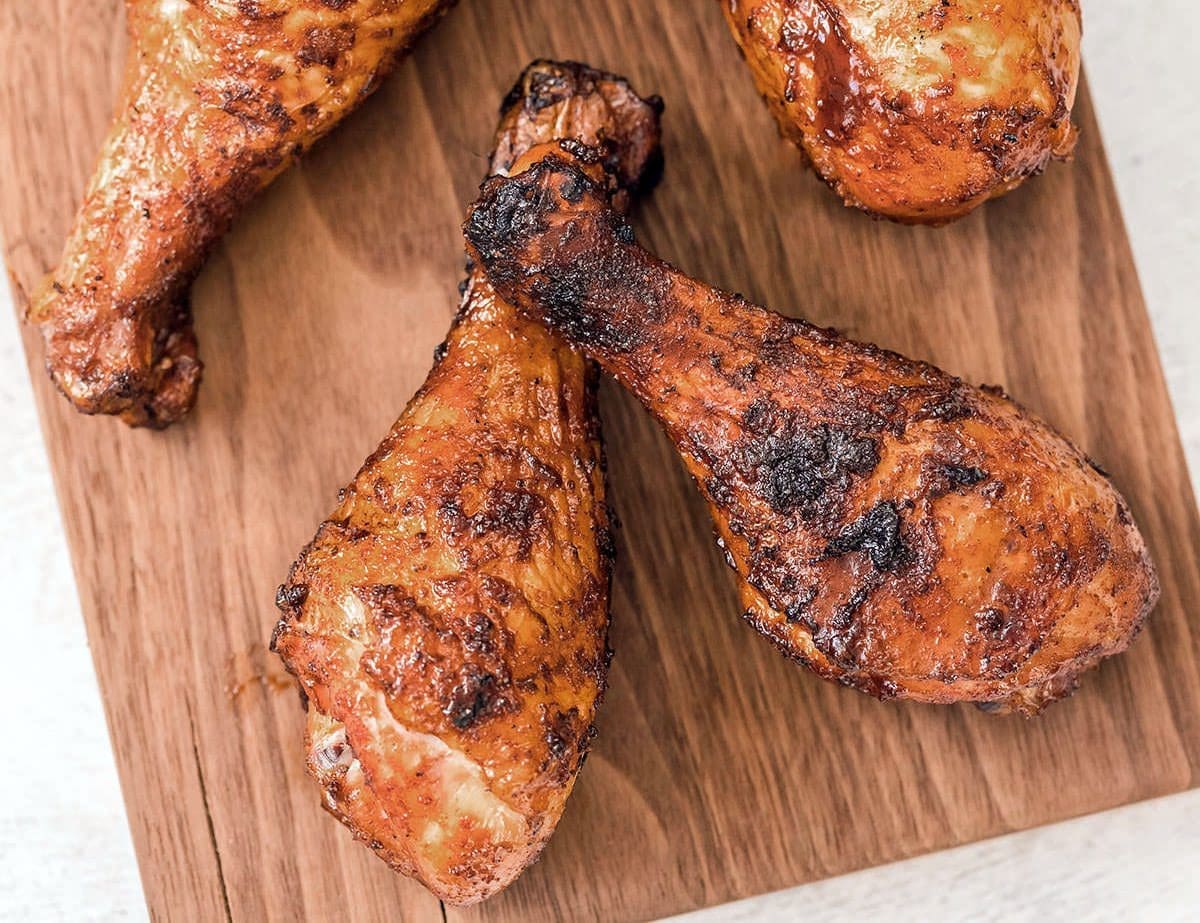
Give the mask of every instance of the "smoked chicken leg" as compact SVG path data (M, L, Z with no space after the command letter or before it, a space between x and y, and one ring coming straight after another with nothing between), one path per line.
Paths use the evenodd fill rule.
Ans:
M606 681L610 548L594 369L560 338L516 312L473 270L455 323L425 384L340 498L341 504L298 559L278 596L282 614L272 644L299 681L308 706L307 764L325 791L325 805L394 868L420 880L440 898L453 903L473 903L504 887L538 856L560 817L593 734L592 721ZM575 64L540 62L530 66L506 101L491 169L503 173L530 146L558 139L603 146L605 161L616 173L619 200L652 175L659 155L659 103L638 98L622 79Z
M664 427L709 503L721 547L739 576L747 620L786 653L832 679L876 695L940 703L963 701L1030 713L1073 690L1078 674L1127 646L1158 597L1156 573L1124 499L1078 449L998 391L975 389L939 370L776 314L690 279L636 245L631 227L611 208L587 152L541 149L514 167L513 176L489 179L465 226L470 251L502 297L564 335L632 391Z
M59 388L83 413L120 415L129 425L163 427L183 417L194 402L201 371L191 319L189 287L211 248L249 199L369 95L396 59L449 4L448 0L128 0L129 59L124 94L59 265L34 296L27 318L42 327L48 370Z
M750 0L719 0L756 83L786 136L800 146L819 175L850 204L879 216L912 223L941 223L961 217L988 199L1011 190L1054 159L1069 156L1077 137L1070 118L1079 80L1081 23L1078 0Z

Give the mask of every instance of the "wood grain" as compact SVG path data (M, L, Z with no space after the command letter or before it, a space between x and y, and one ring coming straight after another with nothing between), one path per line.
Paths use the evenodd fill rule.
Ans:
M650 246L696 276L940 365L975 381L997 382L1073 436L1108 468L1131 502L1162 570L1164 600L1134 649L1087 678L1079 695L1034 721L992 718L969 709L882 704L824 683L787 663L739 620L732 580L711 542L707 516L668 444L634 402L610 386L603 394L613 496L621 523L612 635L617 654L596 747L545 858L503 896L448 920L648 919L1191 787L1200 782L1200 633L1188 620L1200 596L1200 524L1119 212L1086 93L1076 112L1084 133L1077 159L951 228L935 231L880 225L843 209L778 138L713 4L691 0L465 1L371 101L255 205L218 251L194 292L206 377L194 418L161 435L76 416L46 380L34 331L25 340L149 905L156 919L441 920L438 901L390 872L321 811L301 763L301 708L264 644L275 618L272 595L288 564L424 376L453 309L462 259L458 224L481 176L501 94L532 56L574 57L620 72L667 100L667 177L635 219ZM118 0L98 0L84 17L65 0L0 4L0 225L18 304L56 258L115 98L124 45Z

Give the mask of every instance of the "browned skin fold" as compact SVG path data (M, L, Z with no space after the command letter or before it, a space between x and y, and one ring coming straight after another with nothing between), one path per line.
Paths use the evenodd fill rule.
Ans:
M632 391L663 425L708 501L721 546L740 577L747 619L786 653L825 676L875 695L939 703L968 701L1031 713L1073 690L1078 674L1127 647L1159 595L1155 571L1124 499L1076 447L998 391L973 388L939 370L776 314L693 280L643 250L575 155L563 149L517 165L518 176L489 180L465 227L471 251L503 297L563 334Z
M1077 0L806 0L719 0L759 89L786 136L800 146L819 175L850 205L879 216L910 223L943 223L965 215L991 197L1005 193L1042 170L1051 159L1068 157L1077 137L1070 118L1080 74L1080 12Z
M383 859L452 904L474 903L504 887L537 857L559 820L593 734L593 718L607 678L610 544L594 372L578 352L500 299L480 273L471 272L458 317L424 386L341 497L341 503L297 561L278 597L283 614L274 635L273 646L298 679L308 704L307 765L325 791L325 805ZM605 161L619 179L621 198L650 176L659 156L658 102L639 99L624 80L575 64L539 62L529 67L505 102L491 168L501 173L533 145L562 138L606 146Z
M193 405L201 374L187 293L211 248L249 200L371 93L396 59L451 2L437 0L127 0L130 53L125 84L116 115L58 266L34 295L27 317L43 329L48 370L61 391L83 413L120 415L130 425L162 428L183 417Z

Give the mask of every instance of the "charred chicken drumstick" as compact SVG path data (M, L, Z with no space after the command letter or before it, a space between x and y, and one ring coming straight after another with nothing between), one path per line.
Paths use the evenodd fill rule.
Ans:
M988 199L1008 191L1055 159L1072 151L1076 133L1070 121L1080 70L1080 12L1077 0L870 0L720 0L730 27L783 133L801 147L816 170L848 203L877 215L907 222L942 223L964 215Z
M187 292L210 249L249 200L369 94L399 55L448 4L448 0L255 0L128 0L129 57L124 94L59 265L34 296L27 316L43 330L48 368L57 385L81 412L119 415L131 425L163 427L183 416L193 404L201 373Z
M536 857L556 826L592 736L592 719L606 680L610 549L593 369L567 344L499 299L482 275L472 271L457 320L429 377L293 568L278 597L282 613L272 644L301 684L308 706L307 764L325 791L325 805L394 868L419 879L446 902L473 903L506 886ZM528 69L506 102L491 168L500 173L532 145L561 138L603 146L623 191L635 188L658 158L658 105L638 98L623 80L579 65L539 62Z
M609 207L590 158L565 149L526 158L509 177L489 179L465 226L471 251L502 297L564 335L632 391L663 425L708 501L722 548L739 575L747 619L787 653L825 676L874 694L940 703L965 701L1032 713L1073 689L1078 674L1128 645L1159 593L1154 569L1125 501L1077 448L996 390L978 390L932 367L770 312L690 279L636 245L629 225Z

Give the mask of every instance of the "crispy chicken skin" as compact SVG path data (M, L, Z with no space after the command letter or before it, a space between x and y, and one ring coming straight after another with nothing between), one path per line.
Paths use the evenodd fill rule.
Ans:
M1159 595L1155 571L1124 499L1078 449L996 389L976 389L932 367L773 313L688 278L635 244L631 228L609 205L577 153L561 150L519 163L512 177L489 180L465 227L471 251L503 297L566 336L638 397L668 432L709 504L720 544L739 576L747 620L788 654L825 676L883 698L900 697L935 703L963 701L1031 713L1073 690L1078 674L1128 645Z
M458 317L428 379L298 560L278 597L282 613L272 645L299 680L308 706L307 764L325 791L325 805L395 869L420 880L441 899L458 904L479 901L507 885L536 858L555 828L586 753L606 676L610 549L599 426L595 404L595 370L567 344L499 299L481 274L470 274ZM532 145L562 138L606 146L606 158L626 193L650 176L659 156L659 104L636 97L624 80L575 64L531 64L505 103L491 168L501 172Z
M163 427L185 415L194 402L201 373L187 292L209 251L249 199L367 96L397 57L450 2L436 0L128 0L130 47L125 90L60 263L34 296L27 317L43 329L48 370L56 384L81 412L119 415L130 425Z
M942 223L961 217L991 197L1005 193L1073 149L1076 133L1070 121L1080 70L1080 10L1075 0L719 0L756 82L785 135L801 147L820 176L850 204L878 216L914 223Z

